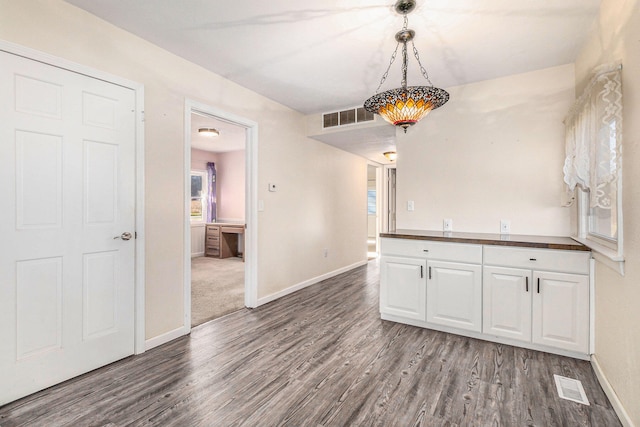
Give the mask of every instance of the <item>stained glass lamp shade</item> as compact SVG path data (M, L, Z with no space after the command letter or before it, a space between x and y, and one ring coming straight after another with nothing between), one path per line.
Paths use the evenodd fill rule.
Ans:
M378 114L385 120L393 125L400 126L406 131L408 127L413 125L434 109L444 105L449 99L449 94L443 89L434 87L420 61L418 53L413 42L415 32L407 28L408 24L406 15L415 8L415 0L399 0L394 7L397 12L404 15L404 25L401 31L395 34L395 38L398 43L389 63L389 67L382 77L378 91L384 82L391 66L395 59L398 48L402 44L402 78L401 87L375 94L364 102L364 107L367 111ZM408 60L407 45L411 41L414 55L418 62L421 71L430 86L407 86L407 64Z

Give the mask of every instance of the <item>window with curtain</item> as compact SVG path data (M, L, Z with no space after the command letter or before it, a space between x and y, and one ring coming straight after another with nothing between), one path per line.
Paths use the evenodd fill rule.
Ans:
M202 171L191 171L191 192L190 215L191 222L204 222L207 216L207 204L205 203L207 191L207 174Z
M622 202L621 197L622 173L622 85L620 65L608 65L596 69L593 76L565 119L566 139L566 157L564 167L564 178L567 188L568 204L577 203L577 211L578 237L613 250L617 256L622 256Z

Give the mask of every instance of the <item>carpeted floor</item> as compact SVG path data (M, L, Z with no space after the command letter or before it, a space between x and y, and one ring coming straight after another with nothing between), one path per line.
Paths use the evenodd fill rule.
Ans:
M191 327L195 326L238 310L244 307L244 263L241 258L229 258L221 259L206 257L199 257L191 259L191 292L192 302Z

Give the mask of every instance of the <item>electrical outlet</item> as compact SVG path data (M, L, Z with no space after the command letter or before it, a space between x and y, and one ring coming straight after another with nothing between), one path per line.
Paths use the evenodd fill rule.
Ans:
M443 231L452 231L453 226L452 223L452 219L444 219L443 222Z
M407 211L414 211L414 201L411 200L407 202Z
M508 220L501 220L500 223L500 234L509 234L510 232L510 221Z

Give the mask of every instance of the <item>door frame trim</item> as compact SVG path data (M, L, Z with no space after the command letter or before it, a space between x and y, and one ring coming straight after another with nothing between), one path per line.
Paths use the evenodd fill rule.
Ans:
M135 244L134 301L134 354L139 354L145 352L145 215L144 192L145 188L144 163L144 85L140 83L117 76L56 56L31 48L0 39L0 51L15 55L63 69L130 89L134 91L136 107L135 164L135 230L136 235Z
M258 164L258 123L248 119L201 102L186 98L185 102L184 117L184 190L185 194L184 209L184 289L184 320L183 333L188 334L191 330L191 270L186 267L191 265L191 242L190 205L187 197L190 193L191 147L191 113L200 112L245 128L246 132L245 163L245 221L246 225L245 234L245 307L254 308L258 306L258 293L257 289L258 277L258 204L257 200Z

